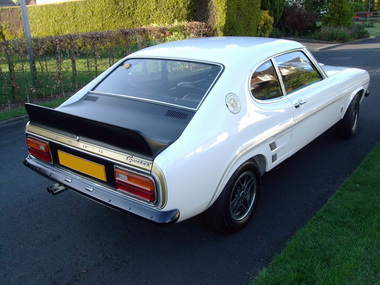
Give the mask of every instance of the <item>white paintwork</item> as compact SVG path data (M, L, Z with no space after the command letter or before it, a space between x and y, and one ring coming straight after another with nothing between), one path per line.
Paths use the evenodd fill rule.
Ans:
M166 181L168 200L163 210L180 209L180 221L203 212L214 202L235 170L246 161L252 158L257 160L263 173L270 170L332 126L342 118L352 99L359 91L366 92L370 78L366 71L350 68L338 68L327 66L320 66L303 45L292 41L274 39L239 37L225 38L203 38L180 41L151 47L132 54L127 58L167 58L211 62L222 64L225 69L216 84L208 95L179 139L157 156L153 163L163 172ZM276 100L261 102L254 99L250 92L249 84L251 75L260 64L274 56L293 50L302 50L321 73L323 80ZM69 104L81 98L114 68L111 68L63 104ZM232 113L226 105L226 96L231 93L239 97L241 111ZM300 100L305 100L306 104L299 108L293 107ZM277 144L275 149L270 148L271 143ZM277 161L272 161L272 157L277 157Z

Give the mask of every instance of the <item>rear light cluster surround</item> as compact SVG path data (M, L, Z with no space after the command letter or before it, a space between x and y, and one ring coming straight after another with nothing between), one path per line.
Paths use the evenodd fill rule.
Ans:
M33 156L42 160L49 163L52 163L52 156L50 147L49 143L43 140L28 136L26 140L28 148L29 153Z
M131 170L115 166L114 171L115 184L116 190L122 193L127 194L140 200L153 204L157 203L157 189L156 184L154 180L151 176L142 174Z

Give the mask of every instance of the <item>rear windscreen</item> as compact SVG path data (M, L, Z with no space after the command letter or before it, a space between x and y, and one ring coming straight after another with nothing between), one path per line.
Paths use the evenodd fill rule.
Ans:
M197 109L215 82L223 67L218 65L203 63L183 61L156 59L129 59L120 65L99 84L91 91L103 93L126 96L132 98L187 108L193 109Z

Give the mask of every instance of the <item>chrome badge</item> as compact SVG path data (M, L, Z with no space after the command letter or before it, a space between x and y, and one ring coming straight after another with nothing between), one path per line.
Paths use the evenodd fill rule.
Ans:
M236 94L230 93L226 95L226 100L225 98L226 105L230 112L231 112L234 114L236 114L240 112L241 108L241 104L239 98Z

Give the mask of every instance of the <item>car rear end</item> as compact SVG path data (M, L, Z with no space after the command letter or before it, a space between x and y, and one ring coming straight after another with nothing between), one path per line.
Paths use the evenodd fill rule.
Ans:
M163 211L167 199L164 179L159 169L155 167L152 160L122 150L122 146L113 147L97 139L105 135L113 137L116 131L119 135L124 135L126 139L134 140L138 143L138 136L134 137L125 130L88 120L65 114L61 119L62 114L54 110L32 105L27 107L31 120L26 127L26 138L29 154L24 163L25 165L55 182L52 186L48 187L48 191L53 194L57 194L67 189L73 190L92 199L117 209L133 213L158 223L168 223L175 222L179 217L179 210ZM99 135L86 136L86 132L79 132L83 135L75 135L73 131L79 129L69 127L75 124L81 126L80 129L92 128L98 130ZM66 120L65 128L56 128L41 122L41 117L50 117L50 125L60 125L57 121Z

